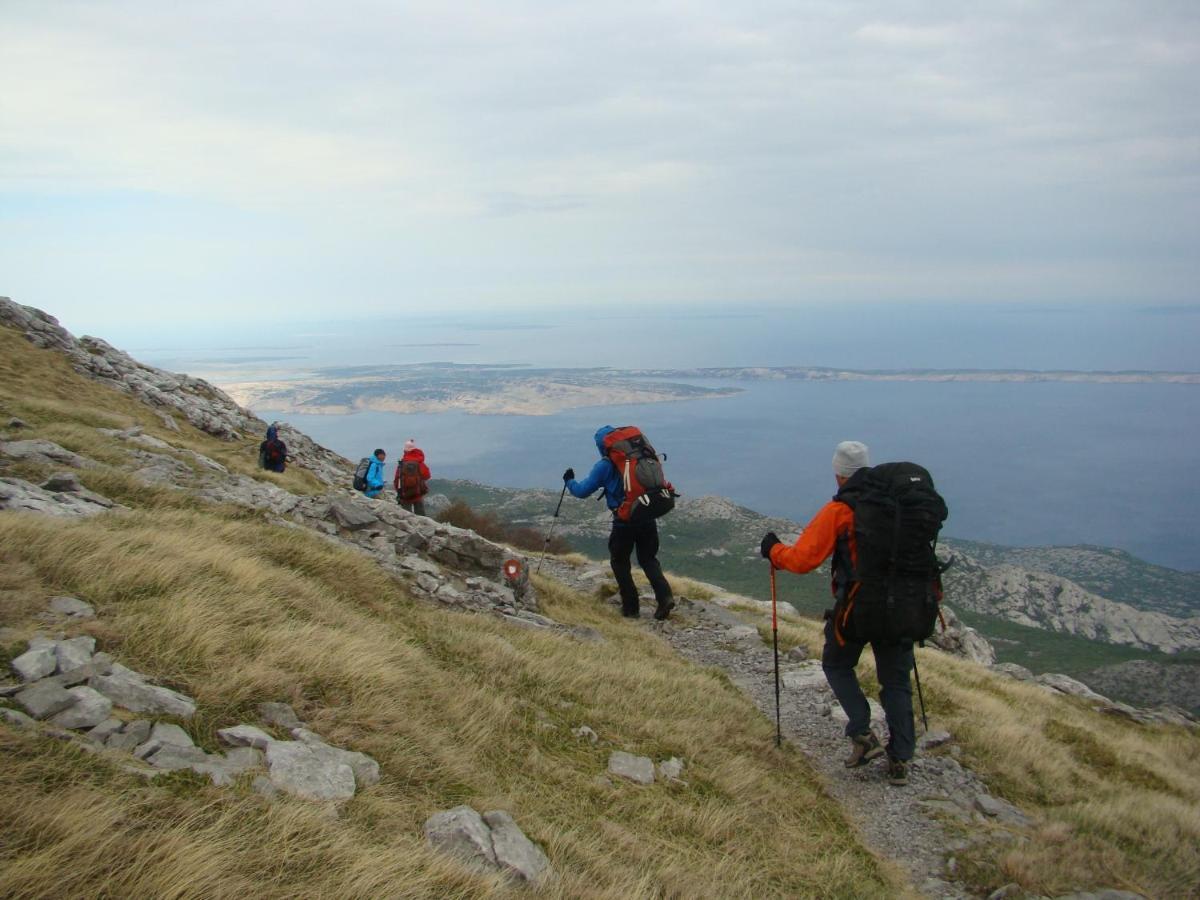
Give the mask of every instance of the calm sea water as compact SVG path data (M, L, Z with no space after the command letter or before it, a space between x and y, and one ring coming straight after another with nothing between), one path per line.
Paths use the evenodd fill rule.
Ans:
M437 477L464 478L510 487L557 488L567 465L582 472L597 458L591 435L602 424L638 424L668 458L667 473L686 495L719 494L758 511L806 521L835 490L830 464L833 447L840 439L860 439L870 445L875 462L910 458L929 467L952 512L945 531L952 536L1015 545L1091 543L1122 548L1153 562L1187 570L1200 569L1200 474L1195 451L1200 433L1200 387L1184 385L913 383L867 382L742 382L739 396L674 403L593 408L540 417L363 413L340 417L289 415L288 420L324 444L354 459L384 446L394 460L405 438L416 437Z

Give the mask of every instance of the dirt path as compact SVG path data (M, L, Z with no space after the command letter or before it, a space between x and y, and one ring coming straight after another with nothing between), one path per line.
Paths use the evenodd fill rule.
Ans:
M976 797L988 794L985 784L955 760L953 746L938 755L918 755L911 765L908 786L898 788L887 783L883 759L858 769L847 770L841 762L851 749L836 715L840 712L817 661L781 657L781 720L783 737L805 755L823 780L829 794L843 805L871 850L908 871L914 887L923 895L936 898L965 898L976 896L952 880L955 853L974 842L984 840L1012 840L1012 831L996 828L975 809ZM682 600L668 622L658 623L651 618L654 602L643 600L642 622L669 642L681 655L697 664L722 668L771 721L775 715L773 653L746 618L713 602ZM584 592L593 593L599 580L568 564L547 560L543 572ZM969 831L947 829L942 823L943 818L963 824ZM886 733L886 726L881 721L873 725L882 738Z

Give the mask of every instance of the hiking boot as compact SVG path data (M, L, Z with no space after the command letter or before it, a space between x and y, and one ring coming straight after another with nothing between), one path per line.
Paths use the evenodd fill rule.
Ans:
M908 762L899 760L889 757L887 777L890 785L897 786L904 786L908 784L908 770L909 766Z
M671 611L675 606L675 602L672 597L668 597L663 600L658 601L654 616L655 619L661 621L667 619Z
M636 619L640 618L640 610L629 610L623 608L621 612L622 617L630 619Z
M872 730L862 734L851 737L852 745L852 753L844 762L845 767L850 768L860 767L877 758L884 753L884 747Z

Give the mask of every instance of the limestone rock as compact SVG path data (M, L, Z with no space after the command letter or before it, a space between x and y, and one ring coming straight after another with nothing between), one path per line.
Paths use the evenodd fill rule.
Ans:
M539 846L532 842L517 825L509 813L501 811L491 811L483 814L483 820L491 831L491 841L496 863L502 870L528 883L538 883L550 870L549 860Z
M292 736L310 747L319 759L330 764L340 764L348 766L353 772L358 787L368 787L378 783L380 779L380 769L378 763L371 757L360 752L346 750L328 744L316 734L303 728L292 729Z
M9 442L0 442L0 454L15 459L57 463L80 469L88 464L87 460L55 443L45 440L21 440Z
M43 680L33 684L16 695L14 699L31 715L37 719L45 719L66 709L75 703L78 698L70 693L60 685L50 680Z
M867 699L870 710L871 725L877 729L886 722L886 715L881 705L875 699ZM844 726L849 723L849 718L839 703L834 702L829 708L829 714L832 720Z
M265 755L261 750L250 747L239 747L232 749L225 753L222 765L230 774L237 774L257 768L263 767L265 763Z
M194 742L188 733L178 726L170 723L158 722L153 725L149 740L158 742L162 746L190 747L194 746Z
M344 529L355 531L377 523L378 519L374 513L361 504L347 499L337 498L330 502L328 510L328 516Z
M926 733L919 738L917 742L918 749L923 751L940 746L952 740L952 736L948 731L942 730L935 730Z
M37 725L34 719L22 712L4 707L0 707L0 720L17 727L27 728Z
M55 647L51 645L31 648L13 660L11 666L24 682L33 682L46 677L54 673L58 665Z
M94 727L87 732L87 737L92 740L102 744L106 742L109 737L120 732L124 724L120 719L110 717Z
M266 747L266 758L271 782L280 790L305 799L321 801L350 799L355 794L355 775L350 766L323 756L315 751L312 746L298 741L273 741Z
M1007 662L1005 663L995 663L992 667L993 671L997 671L1017 680L1027 682L1035 680L1033 674L1028 668L1015 663Z
M96 727L108 719L112 710L112 701L87 686L75 686L66 691L75 698L74 703L51 718L51 724L68 729L88 729Z
M498 866L491 833L483 818L469 806L462 805L452 809L434 814L424 823L425 836L431 847L484 870L494 869Z
M1087 700L1106 704L1111 703L1108 699L1092 690L1080 681L1058 673L1045 673L1035 678L1036 683L1058 692Z
M128 723L118 732L109 735L106 741L106 746L110 749L127 752L132 752L149 740L152 723L146 720L135 720Z
M41 513L62 518L76 518L101 514L116 506L114 502L87 492L76 494L49 492L27 481L17 478L0 478L0 509Z
M288 704L276 702L264 702L258 704L257 710L262 720L268 724L287 729L302 727L303 723L299 718L294 709Z
M808 659L808 651L804 646L796 645L787 651L785 658L791 662L800 662Z
M75 472L55 472L41 485L42 489L54 493L77 493L82 491L83 487Z
M645 785L653 784L655 777L655 769L653 761L649 757L638 756L622 751L615 751L610 755L608 766L608 773Z
M815 661L807 661L798 668L792 671L783 673L781 679L783 687L792 690L827 690L829 685L819 662Z
M67 596L61 596L51 599L49 606L50 612L76 619L87 619L95 617L95 609L89 604L76 598Z
M572 730L572 735L581 739L584 739L593 744L597 743L599 739L597 734L590 726L584 725Z
M671 758L659 763L657 767L658 775L662 778L668 781L680 781L685 765L683 760L672 756Z
M222 729L217 732L219 739L230 746L239 747L249 747L261 749L266 749L275 739L265 732L254 726L243 724Z
M55 648L58 672L65 673L84 666L91 662L95 648L95 639L89 636L82 636L58 642Z
M995 660L995 651L991 644L974 629L964 624L949 606L943 604L941 607L945 628L939 623L926 643L941 650L984 665L991 665Z
M194 746L179 746L171 744L164 744L157 750L145 758L150 765L156 768L174 771L192 768L197 763L204 764L208 763L209 757L202 749Z
M731 626L728 630L729 637L734 640L755 639L759 637L757 628L747 625Z
M117 705L133 712L172 715L189 719L196 711L195 701L184 695L164 687L150 684L139 675L122 666L115 665L111 674L90 679L90 686L111 699Z
M976 809L987 817L996 819L1002 823L1024 827L1029 827L1033 823L1024 813L1011 804L989 794L980 794L975 797L974 805Z
M281 792L267 776L256 776L251 785L252 789L257 793L270 799L276 799Z

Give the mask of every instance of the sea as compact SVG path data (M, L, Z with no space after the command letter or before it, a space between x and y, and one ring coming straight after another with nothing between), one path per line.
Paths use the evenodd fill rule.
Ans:
M668 475L685 496L720 495L758 511L806 522L835 490L830 461L836 442L853 438L869 445L873 461L910 460L926 465L951 509L946 535L1016 546L1089 544L1120 548L1156 564L1200 571L1200 384L1025 383L849 381L843 382L672 379L742 391L734 396L651 404L613 403L544 416L360 413L338 417L256 411L261 417L284 419L352 460L384 447L395 460L405 439L416 439L436 477L463 478L506 487L557 489L565 467L584 472L598 458L591 435L601 425L637 424L665 456ZM668 367L818 365L858 368L988 368L1195 371L1200 368L1200 308L922 307L765 311L648 313L646 317L544 313L472 318L381 319L366 330L352 322L275 326L268 334L245 331L238 342L193 336L193 343L134 348L135 357L220 382L248 366L270 371L272 377L321 366L437 361L552 366Z

